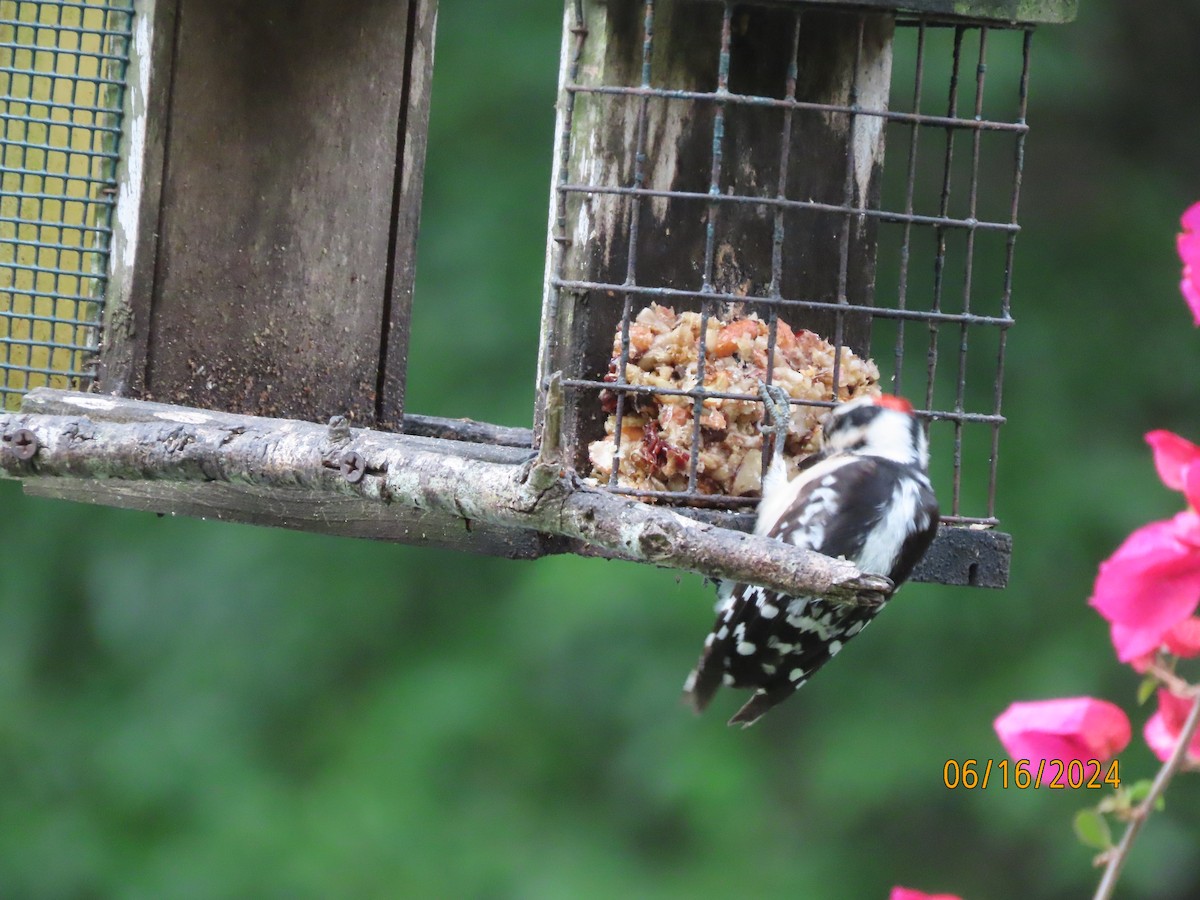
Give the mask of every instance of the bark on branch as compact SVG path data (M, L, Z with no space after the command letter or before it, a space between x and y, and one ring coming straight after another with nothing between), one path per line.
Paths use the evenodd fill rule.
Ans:
M124 399L41 389L27 395L21 414L0 414L0 475L22 479L30 492L170 512L178 511L415 543L470 544L471 527L482 525L491 535L535 532L560 538L543 544L544 552L589 552L696 572L708 577L752 582L791 594L819 595L838 602L877 603L891 588L886 578L861 575L853 565L764 538L696 521L666 507L657 507L579 484L567 471L547 481L543 458L535 464L528 453L510 448L348 428L198 410ZM339 510L354 510L344 518L372 518L372 528L340 527ZM33 434L37 449L17 451L14 435L22 428ZM461 524L462 533L451 543L429 522Z

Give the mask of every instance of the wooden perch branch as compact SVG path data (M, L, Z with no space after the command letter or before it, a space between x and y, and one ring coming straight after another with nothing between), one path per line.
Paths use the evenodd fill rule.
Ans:
M23 479L27 492L171 513L178 512L328 532L479 550L478 544L537 535L535 547L508 555L533 556L565 551L588 552L692 571L709 577L753 582L791 594L820 595L837 602L877 603L892 587L886 578L861 575L853 565L764 538L700 522L677 512L578 484L569 472L546 480L544 462L519 449L346 428L344 422L328 425L206 411L110 397L39 389L26 396L21 414L0 414L0 435L11 437L0 450L0 475ZM37 446L17 452L11 436L25 428Z

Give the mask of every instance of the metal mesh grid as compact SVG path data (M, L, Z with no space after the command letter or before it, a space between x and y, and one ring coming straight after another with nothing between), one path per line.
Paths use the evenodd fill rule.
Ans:
M22 394L36 386L78 388L90 378L97 348L108 263L110 221L116 193L115 173L121 126L121 113L133 15L134 0L0 0L0 79L4 88L0 141L0 408L16 408Z
M702 301L696 384L704 385L706 322L721 305L735 302L769 322L769 354L775 351L778 315L819 309L833 312L834 382L837 386L844 325L850 316L871 317L871 353L880 367L884 389L906 394L929 425L933 475L948 524L996 526L996 477L1006 330L1011 326L1012 265L1023 157L1031 29L967 23L947 24L926 16L900 17L896 23L891 93L886 109L860 105L857 81L846 104L816 103L797 100L794 61L779 96L752 96L729 92L731 30L736 4L725 1L719 40L713 40L714 91L679 91L655 83L655 2L643 4L642 53L637 84L590 84L579 64L587 34L580 1L575 3L575 55L567 68L556 201L558 247L569 244L566 209L570 195L616 194L626 198L630 240L623 283L572 280L563 276L561 248L548 281L555 304L566 291L621 303L621 351L612 381L600 376L564 379L581 403L598 403L602 390L616 393L615 442L620 453L621 421L640 394L682 394L693 398L693 422L698 422L706 397L759 401L758 397L699 388L676 392L627 384L631 317L649 302ZM886 129L887 158L879 205L855 206L851 193L852 164L847 153L844 198L839 204L785 195L793 115L812 113L846 118L850 135L870 118ZM646 109L649 100L711 106L712 156L707 191L647 190L642 169L647 152ZM571 183L566 165L579 98L606 94L640 98L640 114L632 138L633 178L629 184ZM693 290L646 283L638 269L639 206L660 196L702 205L707 233L699 283ZM770 281L746 296L716 290L713 281L716 224L727 204L767 205L776 214ZM725 110L737 105L780 110L779 183L754 196L731 194L724 177ZM840 258L835 300L781 293L785 274L781 249L789 239L786 214L799 210L810 212L810 226L837 230ZM847 292L850 222L868 216L878 223L877 275L872 306L852 301ZM697 490L697 461L702 435L693 427L686 491L650 491L621 485L614 464L610 490L670 502L731 508L752 506L755 498L715 496ZM791 14L792 48L804 28L806 9L797 4ZM846 11L858 20L858 52L862 51L864 12ZM830 399L792 403L832 407Z

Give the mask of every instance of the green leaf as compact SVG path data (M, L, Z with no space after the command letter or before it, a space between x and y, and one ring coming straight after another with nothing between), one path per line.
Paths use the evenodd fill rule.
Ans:
M1153 676L1147 676L1142 681L1139 686L1137 694L1137 701L1139 705L1145 705L1154 694L1155 690L1158 685L1158 680Z
M1149 794L1153 785L1153 781L1149 779L1143 779L1134 783L1128 787L1127 792L1128 799L1130 806L1135 806L1143 802Z
M1107 821L1096 809L1088 808L1078 812L1074 818L1073 825L1075 834L1083 845L1099 850L1108 850L1113 846L1111 834Z

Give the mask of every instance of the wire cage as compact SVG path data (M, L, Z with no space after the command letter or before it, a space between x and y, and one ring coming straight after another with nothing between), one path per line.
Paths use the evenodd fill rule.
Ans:
M4 108L0 117L0 409L16 409L22 395L36 386L83 388L94 375L108 272L112 212L115 204L117 159L122 125L122 108L133 15L134 0L0 0L0 77L4 91Z
M824 409L860 393L882 390L906 395L928 423L934 479L945 517L976 556L966 580L976 583L981 553L1001 584L1007 572L1008 537L996 534L996 483L1005 341L1012 319L1013 257L1025 138L1031 39L1035 23L1070 18L1072 4L1042 4L1027 21L995 20L996 3L968 18L932 3L752 3L664 0L619 4L568 0L539 375L561 370L568 395L561 440L578 470L612 491L685 507L744 511L756 503L763 469L757 380L781 381L792 397L794 454L811 451Z

